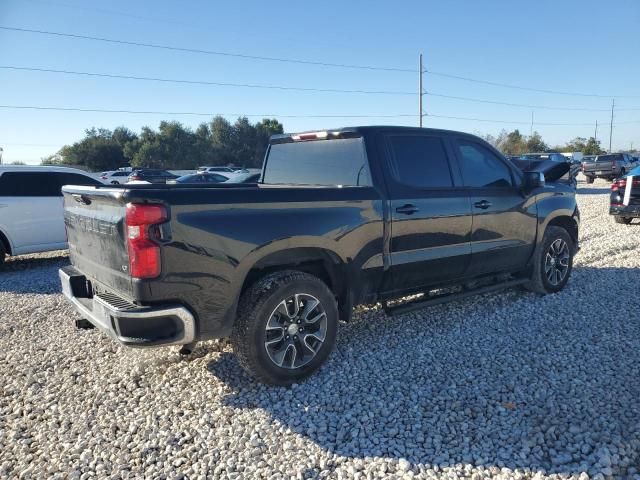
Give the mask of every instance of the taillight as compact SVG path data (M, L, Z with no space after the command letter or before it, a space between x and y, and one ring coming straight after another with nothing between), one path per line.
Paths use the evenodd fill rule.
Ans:
M611 190L614 192L618 191L626 187L626 179L621 179L614 181L611 186Z
M100 178L104 180L105 180L109 177L105 176L101 176Z
M611 165L613 169L615 169L617 165L616 160L612 160L612 161Z
M140 177L136 175L135 176L131 176L130 175L129 180L133 180L136 181L141 180L141 177Z
M125 221L129 259L129 270L132 277L141 279L157 277L161 272L161 264L160 247L156 242L160 237L158 225L166 221L168 217L166 208L162 205L129 203L126 207Z

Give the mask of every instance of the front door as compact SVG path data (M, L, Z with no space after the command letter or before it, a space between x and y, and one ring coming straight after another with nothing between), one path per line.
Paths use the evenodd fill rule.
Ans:
M385 291L415 290L428 285L462 277L466 272L470 259L471 210L469 198L465 189L456 180L460 177L452 170L450 160L452 153L443 135L422 133L410 134L386 134L384 147L388 174L385 179L389 192L391 214L390 275L385 276Z
M456 152L464 183L468 187L473 215L473 222L471 238L471 262L467 273L474 276L489 273L520 270L525 266L534 249L537 230L537 212L534 198L523 194L520 188L517 173L489 146L465 137L455 138Z

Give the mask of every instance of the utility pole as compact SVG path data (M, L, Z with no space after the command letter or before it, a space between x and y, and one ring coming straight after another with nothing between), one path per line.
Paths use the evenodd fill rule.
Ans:
M423 56L421 53L419 56L419 93L418 91L419 97L419 127L422 128L423 124Z
M530 133L530 137L532 137L533 133L534 114L534 113L532 110L531 115L531 124Z
M615 99L612 99L611 119L610 122L610 130L609 149L609 153L613 152L612 151L612 135L613 123L614 109L615 103Z
M596 119L595 124L595 130L594 135L594 139L597 143L597 137L598 123Z

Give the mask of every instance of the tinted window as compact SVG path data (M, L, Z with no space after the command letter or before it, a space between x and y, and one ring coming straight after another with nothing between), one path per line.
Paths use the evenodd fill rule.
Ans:
M509 168L492 152L487 148L480 144L473 142L462 140L458 140L458 148L460 153L462 173L465 185L472 187L507 187L512 186L511 174Z
M91 178L87 176L73 173L53 173L59 185L58 191L65 185L102 185L102 183L96 179Z
M443 143L441 138L430 136L394 136L388 137L392 153L394 173L398 181L405 185L424 188L451 187L453 184L449 164Z
M99 181L83 175L71 173L51 172L5 172L0 177L0 196L17 196L26 197L30 196L43 197L62 196L61 189L63 185L102 185Z
M117 171L112 174L112 176L129 176L129 172L121 171Z
M323 185L367 186L371 185L371 181L362 138L349 138L345 139L325 140L271 144L266 162L265 172L263 183L272 184Z

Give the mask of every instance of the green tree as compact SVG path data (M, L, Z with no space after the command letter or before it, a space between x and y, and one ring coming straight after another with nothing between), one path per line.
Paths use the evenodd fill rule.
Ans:
M131 165L135 167L150 167L170 169L189 169L197 167L199 162L199 157L196 145L196 135L189 129L184 127L181 123L173 121L162 121L157 132L145 126L141 134L135 142L127 149L127 153L132 155Z
M519 155L527 152L527 147L525 138L517 129L508 133L503 130L497 139L497 147L504 153L508 155Z
M112 170L129 165L129 161L124 152L124 147L136 138L135 134L123 127L119 127L113 132L107 129L93 127L85 131L85 137L81 140L70 145L64 145L57 154L42 159L42 164L55 164L78 165L83 166L92 171Z
M527 152L544 152L548 149L548 145L544 142L540 134L536 131L527 139L525 144Z
M22 165L26 165L26 163L22 161L14 161L9 164L10 165L14 165L18 166Z
M583 155L598 155L606 153L600 146L600 141L596 140L594 137L590 137L587 141L582 151Z

